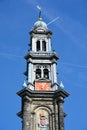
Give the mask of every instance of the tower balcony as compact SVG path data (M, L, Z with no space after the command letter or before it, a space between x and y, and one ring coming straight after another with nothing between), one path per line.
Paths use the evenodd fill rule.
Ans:
M53 59L53 58L57 60L59 59L59 58L55 51L46 52L42 51L35 52L33 51L29 51L31 52L27 53L27 56L26 54L24 58L27 60L30 58L34 58L37 59L35 58L40 59L38 58L47 59Z

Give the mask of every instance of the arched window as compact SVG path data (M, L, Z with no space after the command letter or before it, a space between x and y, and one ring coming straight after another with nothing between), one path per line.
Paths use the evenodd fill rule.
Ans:
M49 78L49 73L48 69L44 69L43 71L44 73L44 78L50 79Z
M42 41L42 51L46 51L46 42L44 41Z
M41 69L36 69L36 79L37 79L41 78Z
M40 51L40 41L38 40L36 44L36 47L37 51Z

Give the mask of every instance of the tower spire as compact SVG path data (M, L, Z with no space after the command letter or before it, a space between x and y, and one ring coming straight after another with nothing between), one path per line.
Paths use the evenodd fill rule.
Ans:
M38 4L37 7L38 11L39 9L39 18L41 18L41 8Z

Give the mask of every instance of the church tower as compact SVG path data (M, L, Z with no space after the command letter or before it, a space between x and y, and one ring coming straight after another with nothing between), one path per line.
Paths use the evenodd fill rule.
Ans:
M62 89L58 83L57 76L57 68L56 70L57 64L57 60L59 59L55 51L52 51L51 42L52 33L48 28L46 23L44 22L43 21L41 17L39 17L38 21L36 21L34 25L32 30L30 32L30 48L28 52L25 57L27 65L26 66L26 70L24 74L26 75L27 79L27 80L24 84L22 90L16 93L21 97L22 102L21 109L21 111L17 114L21 119L22 117L22 130L64 130L64 118L66 115L63 110L64 97L65 98L69 96L69 94L63 89Z

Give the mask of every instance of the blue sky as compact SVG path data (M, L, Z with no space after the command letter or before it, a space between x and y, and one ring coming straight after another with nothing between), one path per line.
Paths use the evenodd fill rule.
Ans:
M38 18L38 11L36 7L39 4L42 8L42 17L44 22L48 23L57 17L60 18L47 27L53 32L52 41L52 48L56 51L60 58L58 62L57 68L58 72L58 82L63 81L66 91L70 93L70 97L65 100L64 111L69 115L65 119L65 130L87 130L87 107L86 103L87 99L87 0L31 0L0 0L0 93L0 130L21 130L21 120L15 114L21 110L21 102L20 97L17 96L16 93L18 91L22 88L23 81L25 80L25 76L23 74L26 68L26 63L23 57L27 53L29 40L29 36L28 32L32 29L34 22L36 22Z

